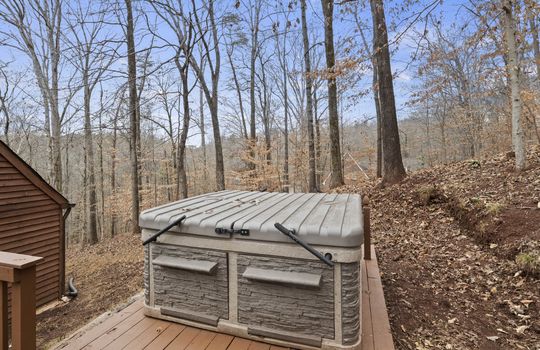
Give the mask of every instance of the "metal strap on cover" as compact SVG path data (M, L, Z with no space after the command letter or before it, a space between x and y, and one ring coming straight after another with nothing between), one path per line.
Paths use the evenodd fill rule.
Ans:
M156 241L159 236L168 231L173 227L177 225L180 225L186 218L185 214L170 224L153 235L143 242L143 246L147 245L148 243Z
M275 223L274 225L276 229L277 229L291 239L296 243L300 245L314 255L328 266L333 267L334 263L331 260L331 254L324 255L296 236L295 230L289 230L279 223Z

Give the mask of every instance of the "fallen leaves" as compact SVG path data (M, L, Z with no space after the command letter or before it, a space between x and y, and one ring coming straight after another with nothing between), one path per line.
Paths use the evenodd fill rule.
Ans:
M521 334L522 334L529 328L531 327L527 325L522 325L520 326L519 326L515 329L516 333Z
M481 167L475 168L464 162L413 172L402 184L384 189L345 187L338 191L369 194L372 205L372 236L376 244L380 267L384 274L383 280L386 300L394 333L399 335L396 344L398 349L537 349L540 342L540 280L533 278L518 267L512 257L505 257L506 252L514 251L516 247L509 246L506 241L480 242L461 226L459 220L449 213L444 204L432 200L419 206L417 190L423 187L439 188L442 193L465 199L470 199L470 203L490 203L491 212L498 215L508 208L535 207L540 197L540 147L529 155L530 169L519 174L508 170L513 165L503 159L481 160ZM522 239L539 240L531 229L528 237L525 233Z

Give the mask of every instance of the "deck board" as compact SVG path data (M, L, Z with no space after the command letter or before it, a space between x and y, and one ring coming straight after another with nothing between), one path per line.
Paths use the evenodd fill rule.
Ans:
M371 246L371 260L362 260L363 287L362 300L363 309L362 313L362 350L395 350L394 346L384 296L382 283L374 246Z
M230 335L222 334L218 334L207 347L206 350L226 350L229 346L232 341L233 341L234 337Z
M84 327L71 337L69 343L61 343L58 349L67 350L81 349L95 339L104 334L105 332L114 327L121 322L125 321L128 317L138 312L142 312L143 303L137 303L135 302L118 312L106 318L100 316L101 322L98 320L96 325L91 323Z
M187 327L164 349L171 350L173 349L184 350L193 340L201 331L202 330L190 327Z
M162 320L151 318L144 315L142 298L138 297L129 305L118 311L102 315L53 348L59 350L135 349L158 350L170 349L179 350L288 350L287 348L263 343L256 341L196 328ZM362 350L394 350L393 342L387 313L379 270L374 249L372 249L372 260L362 262L361 266L362 282Z
M367 270L366 265L364 260L361 264L362 278L362 350L374 350L373 332L370 300L368 279L367 274Z
M172 323L160 320L158 320L155 324L144 331L134 338L126 347L132 350L142 350L148 345L153 342L154 339L158 338L161 334L168 329L168 327L172 325Z
M228 348L228 350L247 350L249 347L252 341L247 339L239 338L235 338Z
M166 348L186 327L183 325L172 323L169 327L156 338L149 344L143 349L147 350L162 350Z

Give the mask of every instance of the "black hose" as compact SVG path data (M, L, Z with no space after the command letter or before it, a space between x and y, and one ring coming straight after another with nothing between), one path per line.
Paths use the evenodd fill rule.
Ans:
M74 278L72 277L70 277L68 281L68 290L66 294L66 295L74 298L77 297L78 293L78 291L74 285Z

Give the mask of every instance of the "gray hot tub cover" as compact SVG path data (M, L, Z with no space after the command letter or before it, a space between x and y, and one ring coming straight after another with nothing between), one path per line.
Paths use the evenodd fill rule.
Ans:
M289 229L294 229L299 237L309 244L343 247L359 247L363 241L363 221L360 196L355 194L295 193L232 191L222 191L196 196L150 209L141 213L139 223L142 229L160 230L184 214L187 218L180 227L174 227L169 231L188 234L237 239L280 242L292 242L285 236L273 226L277 221ZM237 234L229 235L219 235L214 232L216 228L240 230L249 230L249 237Z

